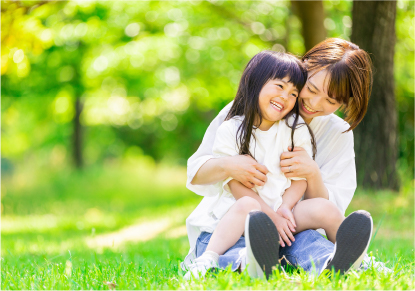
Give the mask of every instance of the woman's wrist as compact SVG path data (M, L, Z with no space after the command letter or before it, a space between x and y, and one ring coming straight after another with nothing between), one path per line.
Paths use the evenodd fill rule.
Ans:
M221 172L224 176L229 177L231 176L231 168L232 162L231 160L232 156L227 156L229 157L225 157L219 158L219 165Z
M321 176L320 169L318 165L315 161L313 161L312 168L308 173L308 174L305 178L308 180L306 181L310 181L320 177Z

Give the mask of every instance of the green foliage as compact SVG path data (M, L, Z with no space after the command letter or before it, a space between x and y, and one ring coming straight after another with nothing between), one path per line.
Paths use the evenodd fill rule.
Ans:
M209 123L220 109L233 99L244 66L255 53L264 49L285 49L297 55L304 54L304 48L299 19L292 14L290 1L269 2L265 1L210 1L169 2L146 1L132 2L118 1L76 2L4 1L2 5L2 109L3 139L2 156L16 163L36 155L45 157L54 152L66 152L65 164L71 161L74 103L76 98L81 98L84 104L81 121L85 128L84 145L86 164L94 164L109 158L120 157L133 146L139 146L145 155L149 155L157 161L184 164L186 160L197 148ZM400 167L413 174L413 78L413 20L413 1L398 1L395 78L399 115ZM351 32L351 1L324 1L327 18L324 23L330 37L348 38Z

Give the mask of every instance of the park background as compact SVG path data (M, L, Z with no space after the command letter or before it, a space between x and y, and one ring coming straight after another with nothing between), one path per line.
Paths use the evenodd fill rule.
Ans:
M119 289L236 288L343 288L414 289L414 265L414 2L401 0L396 2L304 1L8 1L1 1L1 269L1 289ZM374 87L367 116L354 132L359 187L346 214L360 208L372 212L376 232L369 251L396 272L393 279L371 274L361 278L350 276L345 280L313 280L300 273L265 283L234 274L200 283L185 283L178 273L178 264L189 250L184 222L201 198L185 188L187 160L197 148L209 123L224 106L233 99L243 68L253 55L264 49L288 51L299 56L326 37L338 37L355 42L371 54L375 69Z

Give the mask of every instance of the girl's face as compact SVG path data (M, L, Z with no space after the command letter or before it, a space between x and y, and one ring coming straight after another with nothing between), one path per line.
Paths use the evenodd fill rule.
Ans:
M258 126L261 130L265 131L269 129L275 122L282 119L292 110L294 106L299 93L297 88L293 85L295 84L289 82L289 77L285 77L282 79L277 79L269 80L263 87L260 92L259 97L259 106L261 111L262 117L262 123Z
M301 91L299 95L299 110L300 114L307 123L310 123L313 118L319 116L323 116L328 115L335 112L343 104L341 104L333 98L329 97L327 93L328 89L328 78L326 78L328 74L327 70L321 70L321 71L312 76L313 72L314 71L308 72L309 77L305 85Z

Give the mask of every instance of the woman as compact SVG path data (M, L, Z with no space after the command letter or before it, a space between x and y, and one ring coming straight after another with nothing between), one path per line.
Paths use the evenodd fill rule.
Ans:
M367 109L372 81L371 61L368 54L353 43L340 39L327 39L314 47L301 58L309 72L306 84L299 95L300 114L314 132L317 146L317 153L315 161L301 148L288 149L281 156L280 166L286 177L305 177L308 184L301 207L307 207L307 199L316 198L334 203L344 215L356 188L356 172L355 168L352 131L364 117ZM187 187L196 193L214 197L217 193L213 184L231 177L248 187L261 186L266 182L267 169L248 156L236 156L213 159L212 148L216 131L227 115L232 104L228 104L211 123L198 150L188 161L188 176ZM333 244L314 231L310 230L295 235L295 241L280 250L280 257L284 256L291 264L300 266L307 271L311 271L313 263L319 271L333 252ZM187 220L189 240L196 257L203 252L210 238L209 234L203 233L192 227L193 213ZM222 257L222 264L232 263L234 270L240 267L243 255L244 239L242 239ZM257 196L251 196L260 203L264 212L275 222L278 215ZM341 108L345 111L347 122L332 113ZM205 197L199 206L203 209L203 204L209 204L209 197ZM189 255L184 264L188 263Z

